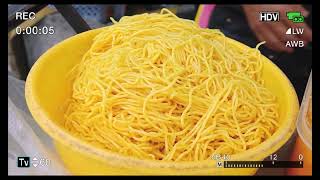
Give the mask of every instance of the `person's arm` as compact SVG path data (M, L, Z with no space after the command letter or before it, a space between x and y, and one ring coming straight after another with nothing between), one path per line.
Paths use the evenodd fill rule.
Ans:
M286 12L291 11L300 11L303 16L307 17L310 13L300 5L266 5L260 4L262 5L242 5L243 10L247 19L249 26L255 34L259 41L266 41L266 46L271 49L278 52L293 52L293 48L287 48L284 44L288 41L296 41L300 40L304 41L305 45L312 40L312 31L306 23L294 23L286 18ZM259 22L259 13L263 11L276 11L280 12L280 22ZM304 31L302 35L296 36L298 35L287 35L285 34L288 28L297 28L303 27Z

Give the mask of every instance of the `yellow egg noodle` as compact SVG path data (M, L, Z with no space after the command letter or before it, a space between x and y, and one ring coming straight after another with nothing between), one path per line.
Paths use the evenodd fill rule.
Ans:
M112 19L114 24L105 28L94 38L92 46L86 53L80 63L71 70L68 76L73 84L72 91L72 96L67 102L67 107L65 111L65 128L75 136L106 150L141 159L146 159L168 161L195 161L211 159L214 153L234 154L242 152L257 146L268 139L278 129L278 107L276 97L264 87L261 75L263 65L258 48L262 43L258 44L256 48L242 48L232 44L218 29L202 29L192 21L179 18L167 9L163 9L160 13L143 14L123 17L118 23Z

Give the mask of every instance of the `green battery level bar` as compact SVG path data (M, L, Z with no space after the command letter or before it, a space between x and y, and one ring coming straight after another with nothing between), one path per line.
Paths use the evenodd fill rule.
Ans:
M286 14L289 21L290 20L295 23L303 23L304 21L304 16L300 13L302 12L298 12L292 11L291 12L287 12Z

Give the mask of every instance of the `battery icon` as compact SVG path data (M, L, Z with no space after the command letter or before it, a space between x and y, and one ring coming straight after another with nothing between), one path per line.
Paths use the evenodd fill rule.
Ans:
M286 13L288 20L290 20L295 23L303 23L304 21L304 17L305 16L301 15L301 12L291 11L292 12L288 12Z

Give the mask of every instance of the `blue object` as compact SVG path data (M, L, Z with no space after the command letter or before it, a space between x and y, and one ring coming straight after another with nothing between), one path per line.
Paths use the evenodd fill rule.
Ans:
M81 16L85 19L93 19L98 21L102 23L105 23L107 21L106 12L107 5L98 5L100 4L94 5L83 5L75 4L73 6Z

